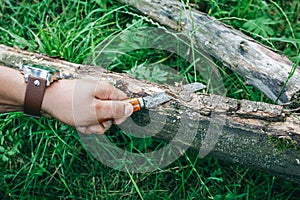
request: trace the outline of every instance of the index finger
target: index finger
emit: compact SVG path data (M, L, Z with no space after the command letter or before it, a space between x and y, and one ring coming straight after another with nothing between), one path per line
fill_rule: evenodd
M122 100L127 98L127 95L122 91L118 89L112 85L107 82L104 82L100 81L97 86L95 93L95 97L102 100Z

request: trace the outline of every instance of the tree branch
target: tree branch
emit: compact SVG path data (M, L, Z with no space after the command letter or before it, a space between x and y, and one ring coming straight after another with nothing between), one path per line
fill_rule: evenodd
M181 97L180 93L177 88L164 85L160 85L136 79L126 74L121 74L110 72L100 67L76 64L53 58L40 54L23 51L19 49L0 45L0 61L3 65L16 68L25 63L34 63L62 70L65 78L74 78L104 80L112 82L119 88L131 96L141 93L153 94L163 90L174 98L171 101L149 111L136 112L132 118L135 124L141 130L146 127L148 131L156 133L158 130L162 130L154 136L167 140L175 140L176 143L190 146L197 150L200 150L200 155L204 156L208 153L212 156L231 162L237 162L250 167L279 175L293 181L300 182L300 152L299 148L300 140L300 121L298 117L285 110L282 106L244 100L236 100L216 95L196 94L191 94L191 98L187 101ZM178 132L184 129L183 139L177 140L174 137L174 133ZM150 112L153 114L150 122L145 120ZM188 134L193 130L197 131L195 135ZM151 126L146 126L148 122Z
M281 91L293 68L293 63L286 57L278 54L249 37L238 31L222 23L216 19L189 7L177 0L166 0L162 1L154 0L119 0L122 2L130 5L134 7L144 14L164 25L176 30L186 33L186 35L192 35L197 46L229 68L245 78L247 84L255 86L274 102L281 93L278 103L285 103L290 101L294 94L300 91L300 68L298 67L288 82L282 94Z

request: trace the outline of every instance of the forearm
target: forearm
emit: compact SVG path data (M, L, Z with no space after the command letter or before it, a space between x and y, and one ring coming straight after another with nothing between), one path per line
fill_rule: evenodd
M7 112L18 111L22 111L23 109L24 99L26 87L26 83L25 83L23 75L17 70L2 66L0 66L0 113Z

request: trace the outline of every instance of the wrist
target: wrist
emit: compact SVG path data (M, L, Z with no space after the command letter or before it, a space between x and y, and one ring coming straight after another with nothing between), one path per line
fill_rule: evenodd
M7 108L7 111L22 111L23 109L26 86L23 75L17 70L11 68L5 67L0 66L0 86L1 84L0 91L0 104L3 108Z
M20 69L24 77L27 86L26 87L25 97L24 102L24 114L30 116L35 117L39 117L41 114L42 105L45 93L46 88L50 86L53 82L61 78L61 74L59 70L50 68L46 66L34 64L23 64Z
M41 109L42 114L44 114L46 113L51 115L56 103L60 102L61 96L59 93L61 86L61 82L62 84L63 80L58 80L51 84L50 86L46 87L42 104Z

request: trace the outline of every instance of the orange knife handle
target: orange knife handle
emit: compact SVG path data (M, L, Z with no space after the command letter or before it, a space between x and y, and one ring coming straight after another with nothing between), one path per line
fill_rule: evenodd
M133 107L133 112L135 112L141 110L141 106L139 100L136 98L133 98L125 100L128 101Z
M128 101L133 107L133 112L136 112L142 109L141 108L140 102L138 98L129 98L131 99L127 99L123 101ZM97 121L100 123L107 121L114 120L111 118L106 118L108 119L103 119Z

